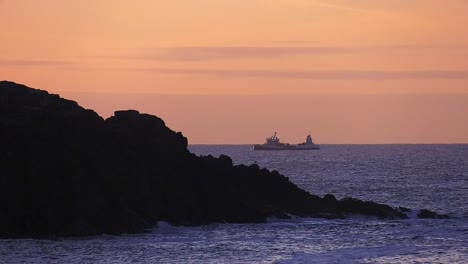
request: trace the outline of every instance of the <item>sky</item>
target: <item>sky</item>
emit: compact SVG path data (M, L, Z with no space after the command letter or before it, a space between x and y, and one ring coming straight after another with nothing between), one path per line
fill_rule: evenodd
M151 0L0 0L0 80L9 80L51 92L76 101L84 107L93 109L103 117L110 117L116 109L133 109L162 117L169 127L186 135L190 144L240 144L261 143L275 131L284 142L300 143L309 132L318 144L468 143L468 0L458 0L181 0L173 1Z

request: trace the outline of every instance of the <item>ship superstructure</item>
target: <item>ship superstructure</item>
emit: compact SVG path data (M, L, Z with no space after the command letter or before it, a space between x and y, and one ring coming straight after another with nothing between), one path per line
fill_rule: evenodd
M314 143L310 134L306 137L306 141L297 145L295 144L282 143L278 137L276 132L272 135L274 136L268 137L266 138L266 142L263 144L258 144L254 145L253 149L256 150L316 150L320 149L320 146Z

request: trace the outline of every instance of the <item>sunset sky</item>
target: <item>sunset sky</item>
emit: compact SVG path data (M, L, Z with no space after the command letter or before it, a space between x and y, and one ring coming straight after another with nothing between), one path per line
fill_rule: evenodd
M189 138L189 143L260 143L275 130L283 141L297 143L304 140L310 130L316 143L468 143L468 25L468 0L187 0L173 1L151 0L0 0L0 80L9 80L51 92L76 101L84 107L93 109L104 117L110 117L115 109L133 109L160 116L170 128L181 132Z

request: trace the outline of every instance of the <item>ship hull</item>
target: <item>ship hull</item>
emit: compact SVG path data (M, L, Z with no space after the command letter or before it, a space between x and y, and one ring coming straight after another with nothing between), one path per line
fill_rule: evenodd
M256 144L258 145L254 145L253 150L261 150L270 151L289 150L319 150L320 148L320 146L314 144L309 146L301 145L292 145L276 146L272 146L262 145Z

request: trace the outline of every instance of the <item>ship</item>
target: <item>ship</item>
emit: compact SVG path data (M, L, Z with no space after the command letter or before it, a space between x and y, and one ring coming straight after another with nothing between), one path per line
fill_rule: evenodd
M302 143L296 144L281 143L280 140L277 136L276 132L272 135L274 136L268 137L266 138L266 142L263 144L256 144L253 146L253 150L318 150L320 149L320 145L314 143L310 134L306 137L306 141Z

